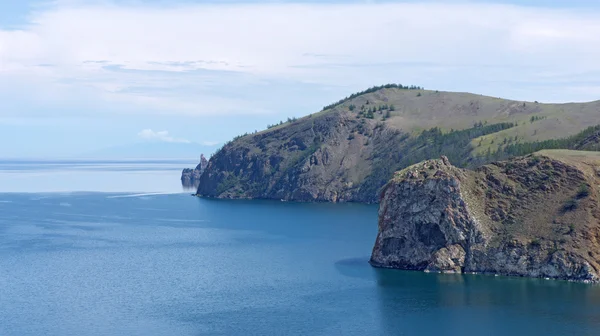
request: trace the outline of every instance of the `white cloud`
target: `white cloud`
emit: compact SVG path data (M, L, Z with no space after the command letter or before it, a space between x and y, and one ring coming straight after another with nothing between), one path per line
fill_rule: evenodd
M154 131L151 129L144 129L138 133L138 137L139 137L145 140L159 141L163 142L180 143L191 143L189 140L178 138L171 137L167 131Z
M214 146L220 144L220 142L218 141L204 141L200 144L207 146Z
M263 113L270 111L265 100L238 97L237 92L268 89L264 82L283 79L316 85L341 85L355 88L391 81L422 85L438 85L440 89L465 89L484 93L501 88L495 95L522 90L510 87L515 79L536 84L530 87L524 86L520 95L538 99L577 100L593 99L599 82L578 84L578 75L600 70L600 11L538 8L487 4L399 3L395 4L253 4L249 5L185 4L170 7L146 5L87 4L59 1L55 6L43 8L31 15L31 25L21 31L0 31L0 75L12 84L0 90L9 90L17 83L52 101L96 101L123 109L143 110L147 113L198 114ZM571 75L572 81L540 93L540 86ZM288 97L288 101L303 97Z

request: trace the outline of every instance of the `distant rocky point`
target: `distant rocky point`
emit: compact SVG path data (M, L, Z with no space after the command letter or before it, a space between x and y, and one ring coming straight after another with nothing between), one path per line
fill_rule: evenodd
M208 165L208 161L203 154L201 154L200 162L194 169L188 168L182 170L181 180L182 184L185 188L197 190L200 182L200 178L202 174L205 170Z
M437 272L468 273L472 272L513 276L535 277L590 282L600 282L600 206L599 202L600 168L600 153L564 150L551 150L486 165L474 170L458 169L445 158L425 161L398 172L382 190L379 208L379 231L370 261L372 265L378 267Z

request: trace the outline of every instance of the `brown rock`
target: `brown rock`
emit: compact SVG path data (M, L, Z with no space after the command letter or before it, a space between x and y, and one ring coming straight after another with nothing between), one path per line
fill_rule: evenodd
M592 234L581 234L600 230L600 221L590 214L598 207L596 186L600 183L588 180L594 176L590 167L582 164L574 157L561 157L549 155L516 159L470 171L451 166L443 159L426 161L396 173L394 178L384 187L380 198L379 231L370 261L373 266L380 267L441 272L472 272L598 282L600 263L593 252L599 249L598 243ZM563 205L575 196L582 182L594 187L589 196L578 201L576 206L566 211ZM556 217L571 224L570 231L556 230ZM439 171L426 177L422 173L434 166ZM554 191L548 192L539 187L543 184L552 184ZM548 181L541 172L553 171L552 181ZM499 170L493 167L506 167L511 169Z

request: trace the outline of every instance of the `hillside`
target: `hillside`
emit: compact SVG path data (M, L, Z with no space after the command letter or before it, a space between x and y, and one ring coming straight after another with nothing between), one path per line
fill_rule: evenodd
M588 129L576 139L560 142L542 142L576 135L591 125L600 124L600 101L588 103L548 104L507 100L466 93L443 92L402 88L388 85L353 95L317 113L270 128L264 131L239 137L227 144L212 157L206 170L200 179L198 195L225 198L258 198L306 201L334 201L377 202L378 191L396 171L423 160L446 155L460 167L474 167L493 160L522 154L545 148L570 148L586 136L590 136L597 129Z
M600 151L600 129L598 129L598 130L588 135L587 135L582 139L577 142L573 147L573 149L579 150L594 151Z
M485 165L475 170L465 170L452 166L447 159L426 161L397 172L382 192L379 215L379 231L371 259L373 266L405 269L447 272L477 272L598 282L600 278L600 208L598 187L600 183L600 153L564 150L552 150Z

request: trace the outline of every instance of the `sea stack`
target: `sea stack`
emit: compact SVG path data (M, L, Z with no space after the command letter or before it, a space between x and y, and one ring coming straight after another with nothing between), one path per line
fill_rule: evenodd
M192 188L197 189L199 184L201 175L205 170L208 165L208 161L203 154L201 154L200 163L193 169L187 168L183 169L181 177L182 185L187 188Z

